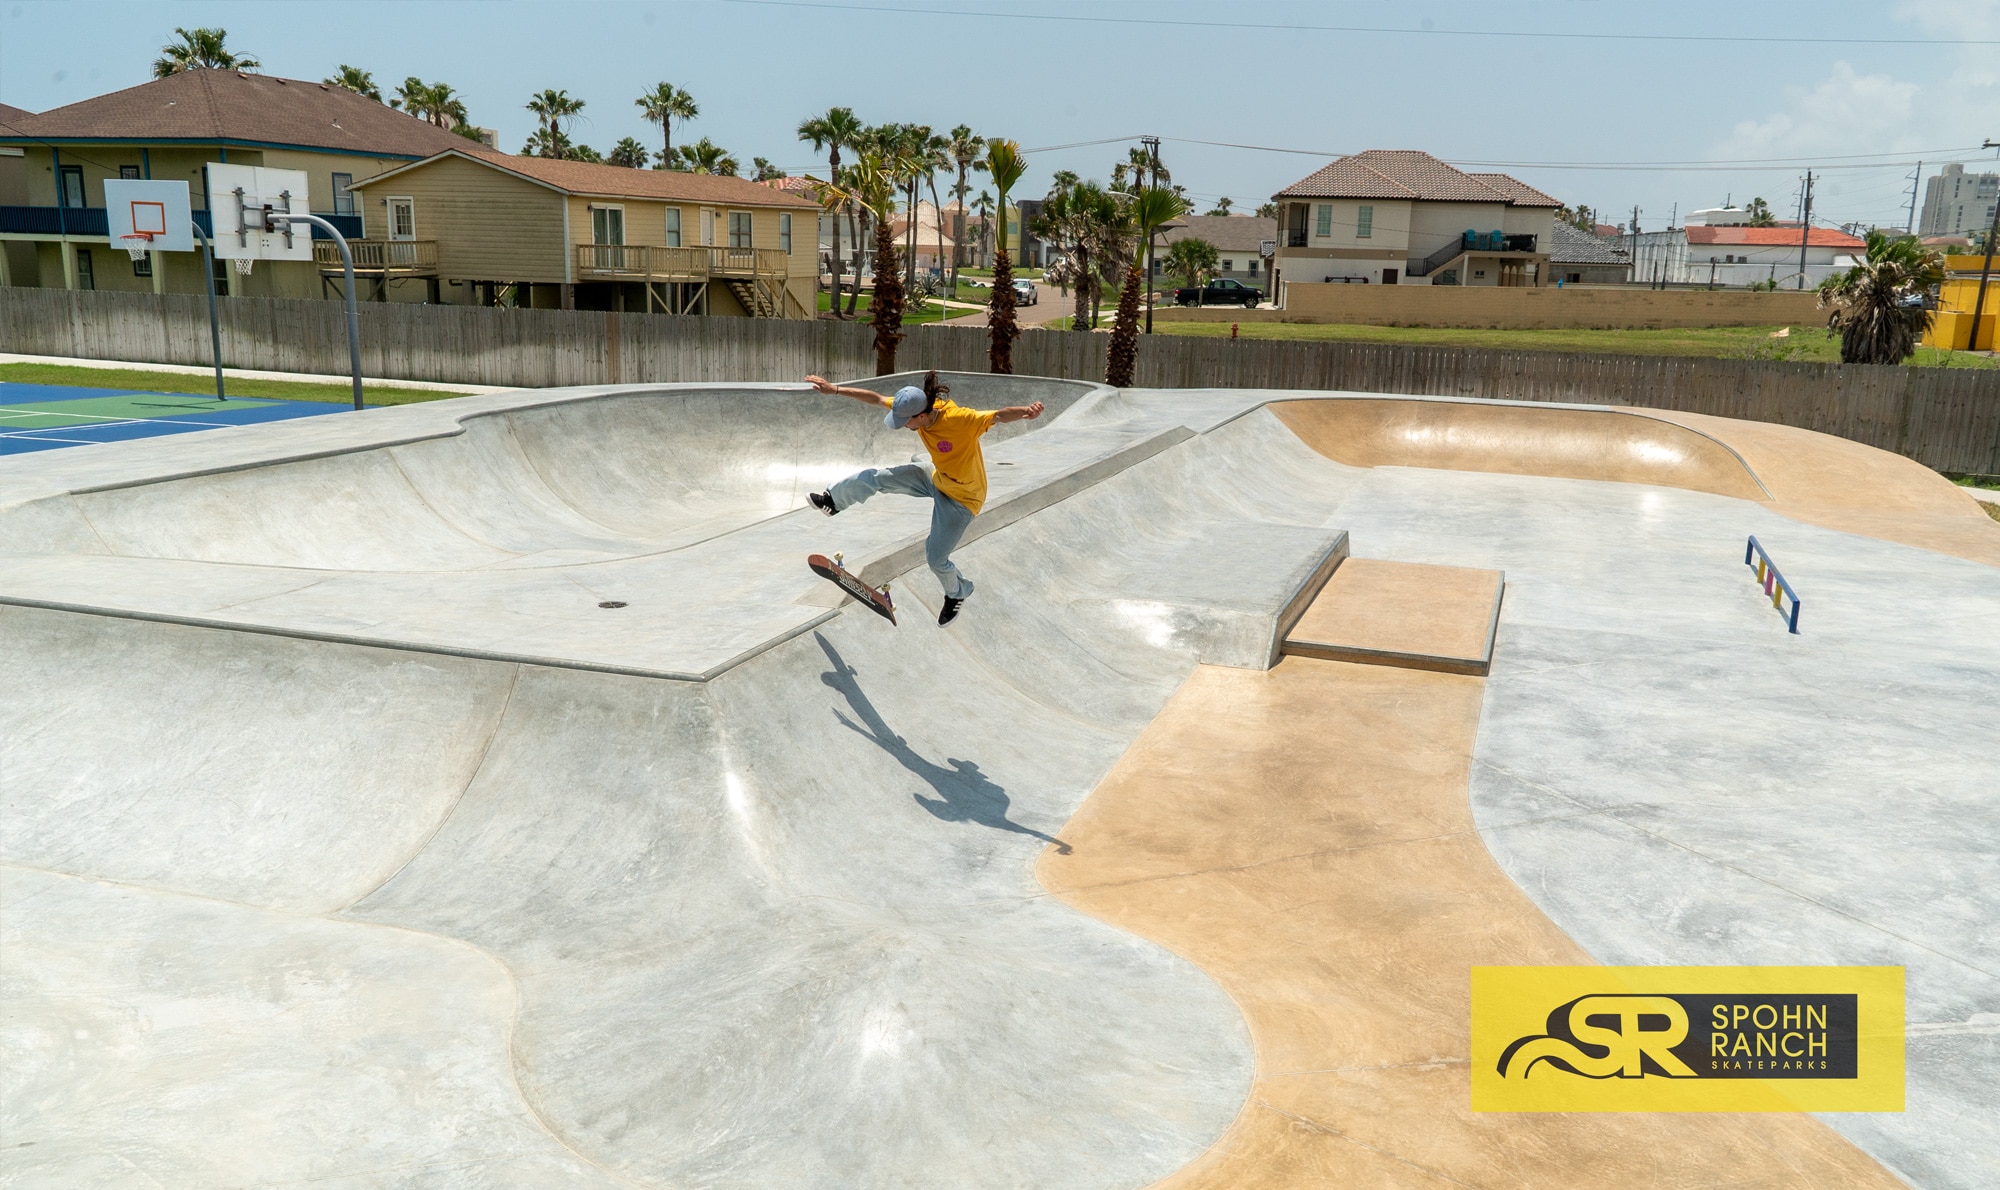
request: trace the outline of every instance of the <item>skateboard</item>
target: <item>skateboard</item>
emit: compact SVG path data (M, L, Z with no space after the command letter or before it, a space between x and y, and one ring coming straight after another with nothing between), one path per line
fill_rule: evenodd
M849 595L858 600L893 624L897 622L894 608L887 583L879 589L870 586L841 565L843 554L837 553L830 558L819 554L808 555L807 563L816 574L831 581Z

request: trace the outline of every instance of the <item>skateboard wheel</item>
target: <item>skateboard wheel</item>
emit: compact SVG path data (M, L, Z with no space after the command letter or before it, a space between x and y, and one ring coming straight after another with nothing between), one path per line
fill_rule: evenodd
M837 552L833 556L833 560L836 566L841 566L843 563L844 554Z

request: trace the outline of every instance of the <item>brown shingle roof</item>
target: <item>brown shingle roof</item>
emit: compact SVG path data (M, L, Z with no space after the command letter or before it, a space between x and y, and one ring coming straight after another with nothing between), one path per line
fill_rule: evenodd
M1522 207L1535 207L1558 208L1563 205L1556 199L1506 174L1476 172L1468 175L1506 196L1510 205Z
M11 125L23 118L31 116L35 113L23 109L0 103L0 121ZM6 135L9 130L4 128L0 128L0 135Z
M12 130L0 130L0 141L196 141L334 149L362 155L424 157L465 141L455 134L344 89L320 83L214 69L196 69L16 120Z
M1161 243L1170 245L1182 239L1194 238L1206 241L1221 251L1256 254L1262 242L1276 239L1277 219L1230 215L1226 216L1184 216L1168 224Z
M353 184L354 190L374 185L447 156L455 155L515 174L575 195L646 199L817 210L817 204L749 179L646 169L506 154L460 140L460 144L443 153Z
M1548 248L1552 264L1607 264L1614 265L1630 263L1630 255L1615 244L1560 220L1552 222L1552 232Z
M1370 150L1340 158L1273 196L1277 198L1400 198L1432 201L1499 202L1519 206L1559 206L1553 199L1504 174L1468 174L1424 152L1409 150Z

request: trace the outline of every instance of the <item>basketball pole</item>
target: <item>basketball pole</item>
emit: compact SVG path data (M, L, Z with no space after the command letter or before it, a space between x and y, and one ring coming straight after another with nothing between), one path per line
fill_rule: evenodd
M348 333L352 379L353 408L357 411L363 410L363 398L354 269L350 247L343 234L327 220L315 215L300 213L292 214L275 212L265 208L265 223L305 222L325 230L338 246L343 262Z
M191 223L195 234L200 238L203 248L204 272L209 318L211 326L212 354L215 371L216 392L218 401L225 401L223 367L220 352L219 327L214 280L213 256L211 239L198 223Z

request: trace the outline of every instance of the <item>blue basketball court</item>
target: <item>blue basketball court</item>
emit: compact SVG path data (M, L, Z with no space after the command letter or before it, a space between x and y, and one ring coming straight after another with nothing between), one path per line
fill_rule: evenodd
M288 401L256 398L233 398L223 401L212 396L0 382L0 455L12 454L222 428L351 411L348 404Z

